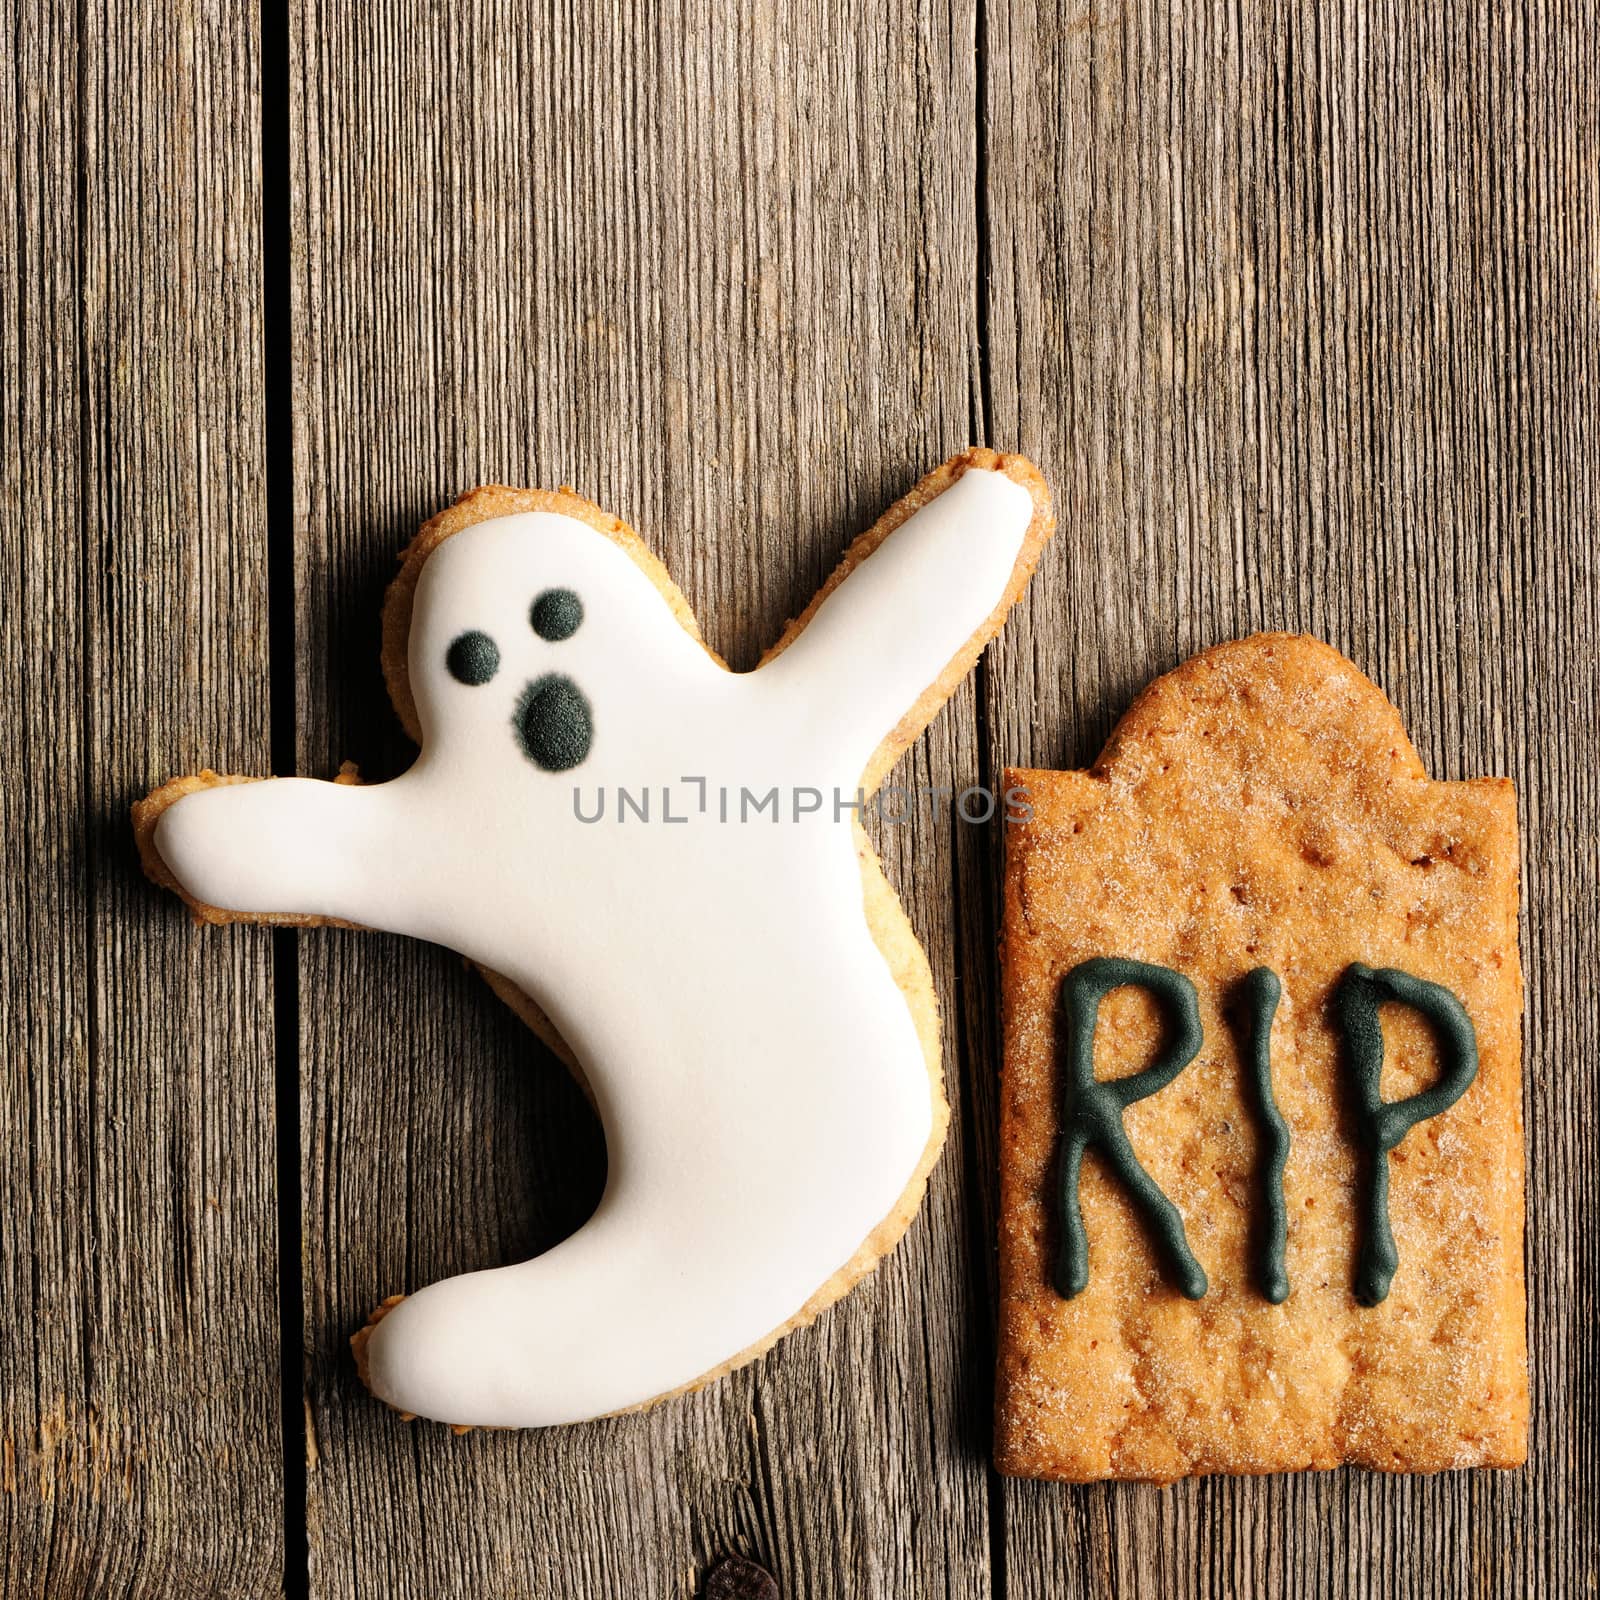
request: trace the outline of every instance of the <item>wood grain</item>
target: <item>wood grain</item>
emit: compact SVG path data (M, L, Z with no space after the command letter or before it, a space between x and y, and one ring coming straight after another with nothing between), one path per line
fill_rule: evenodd
M624 0L348 5L62 8L20 0L0 26L0 576L12 763L0 792L6 994L0 1020L0 1592L28 1596L684 1596L720 1552L757 1554L793 1596L1576 1596L1596 1588L1598 1259L1586 1208L1597 1115L1600 782L1593 771L1600 627L1600 22L1574 0L1525 7L960 0ZM944 998L954 1128L923 1213L894 1258L843 1304L751 1369L656 1414L541 1434L450 1434L390 1417L356 1384L344 1340L385 1293L530 1254L580 1223L604 1180L600 1133L563 1071L450 955L370 935L280 936L293 969L273 980L269 934L196 934L136 877L124 807L149 785L202 764L266 771L270 707L298 706L298 770L392 775L408 761L377 673L379 603L396 554L424 516L480 480L572 485L634 523L665 557L720 651L748 668L858 530L930 465L975 438L1032 453L1053 481L1062 531L996 650L895 776L916 785L992 776L1002 763L1083 764L1140 685L1204 644L1263 627L1304 627L1345 650L1392 694L1437 777L1504 771L1517 781L1524 825L1533 1459L1526 1472L1393 1480L1354 1473L1079 1490L1000 1482L989 1468L998 839L931 813L880 838ZM299 1061L299 1241L275 1233L273 998ZM305 1310L305 1459L279 1451L279 1277ZM269 689L267 490L293 508L269 564L298 646ZM287 363L268 359L264 304L288 296ZM263 83L262 32L288 27L286 82ZM267 417L288 414L293 457L267 457ZM288 231L262 195L287 174Z
M480 481L573 486L640 528L688 594L714 647L746 668L807 600L856 531L969 436L976 343L975 117L971 11L889 4L866 35L845 6L704 3L680 7L298 8L294 27L296 410L303 771L327 773L346 757L378 776L407 762L377 677L377 608L395 554L426 515ZM985 1471L976 1417L989 1379L971 1350L980 1313L965 1266L971 1244L959 1128L918 1225L870 1283L755 1368L651 1415L538 1434L450 1434L397 1421L359 1389L344 1342L380 1297L454 1272L516 1260L575 1226L597 1199L603 1160L598 1131L558 1068L452 957L390 941L317 935L302 941L309 1398L317 1455L309 1490L311 1590L318 1595L688 1595L710 1557L734 1549L760 1555L781 1574L786 1595L907 1595L934 1572L951 1595L988 1594ZM948 827L927 817L885 839L888 868L953 995ZM918 782L944 782L976 764L972 686L906 764Z
M1136 688L1205 644L1266 627L1310 630L1345 651L1391 693L1435 776L1509 773L1519 787L1525 843L1530 1326L1535 1444L1526 1472L1396 1480L1356 1473L1084 1490L1005 1485L995 1579L1008 1596L1437 1595L1582 1594L1595 1584L1594 1526L1582 1522L1596 1473L1595 1248L1580 1184L1593 1153L1600 1016L1592 988L1575 979L1597 959L1593 839L1597 516L1591 425L1600 404L1596 112L1600 38L1592 13L1552 5L1517 14L1399 7L1094 8L1069 23L1057 8L1015 0L990 7L987 169L992 283L985 325L994 435L1034 453L1055 486L1065 537L1047 556L1029 603L990 655L984 695L992 761L1085 765ZM993 1076L975 1125L993 1149Z
M9 968L0 1031L0 1592L54 1599L268 1593L280 1583L282 1539L270 963L261 943L197 938L178 907L143 883L132 849L126 806L152 784L203 761L257 768L264 762L267 692L257 102L252 13L223 4L204 22L155 7L72 10L24 3L6 17L0 81L0 393L4 398L0 573L7 764L0 936Z

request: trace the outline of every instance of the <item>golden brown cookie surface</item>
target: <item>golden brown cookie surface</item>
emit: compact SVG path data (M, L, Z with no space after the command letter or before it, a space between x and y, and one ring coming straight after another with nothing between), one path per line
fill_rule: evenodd
M1002 1472L1079 1481L1288 1470L1353 1462L1399 1472L1523 1462L1527 1427L1515 799L1508 781L1430 782L1387 698L1343 657L1312 639L1272 634L1215 648L1154 683L1127 713L1092 773L1008 772L1031 796L1032 820L1007 828L1004 975L1006 1057L1002 1104L1001 1293L996 1456ZM1136 1158L1181 1214L1188 1244L1209 1278L1203 1299L1184 1299L1145 1219L1095 1149L1084 1160L1080 1197L1090 1256L1087 1287L1069 1300L1053 1284L1060 1230L1057 1157L1062 1125L1062 979L1082 961L1115 956L1171 967L1195 984L1204 1039L1196 1058L1166 1087L1126 1109L1123 1122ZM1364 1170L1347 1060L1329 1001L1351 963L1399 970L1443 986L1462 1002L1477 1034L1478 1073L1455 1106L1413 1128L1389 1158L1389 1211L1400 1264L1386 1299L1367 1307L1354 1294ZM1282 981L1271 1037L1273 1089L1292 1139L1285 1174L1288 1299L1273 1306L1260 1289L1262 1122L1241 1062L1240 979L1264 965ZM1121 986L1102 1000L1093 1052L1097 1079L1121 1078L1149 1063L1168 1030L1151 995ZM1385 1005L1382 1095L1391 1102L1426 1088L1440 1073L1434 1029L1412 1010Z

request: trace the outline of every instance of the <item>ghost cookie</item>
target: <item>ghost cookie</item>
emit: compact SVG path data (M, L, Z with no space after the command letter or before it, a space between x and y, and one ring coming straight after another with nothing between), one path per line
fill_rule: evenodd
M860 826L861 806L967 672L1023 587L1053 526L1044 482L1025 460L978 449L945 463L852 545L829 580L753 672L734 674L703 644L683 597L633 531L572 494L480 488L427 525L410 548L386 602L384 666L395 709L422 750L407 773L382 785L196 775L166 784L134 809L145 868L206 922L340 923L404 933L461 951L581 1073L605 1127L610 1175L599 1210L574 1236L530 1262L448 1279L386 1304L356 1342L368 1386L396 1409L460 1425L547 1426L623 1411L699 1385L754 1357L838 1298L893 1246L913 1216L945 1131L936 1004L928 964Z

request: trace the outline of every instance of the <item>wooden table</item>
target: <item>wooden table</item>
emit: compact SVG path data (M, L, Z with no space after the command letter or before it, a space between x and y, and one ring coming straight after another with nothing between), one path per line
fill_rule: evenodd
M686 1596L715 1553L760 1554L792 1597L1589 1595L1596 1589L1597 690L1600 403L1600 24L1578 4L1057 6L1050 0L691 0L566 6L244 5L18 1L0 49L0 393L4 414L4 1067L0 1093L0 1587L7 1596ZM578 1223L597 1197L604 1157L597 1128L565 1074L451 954L378 936L196 931L136 870L126 807L152 783L193 768L392 774L408 760L377 673L377 608L396 553L422 519L476 482L572 484L646 532L732 664L748 668L864 525L926 469L974 439L1026 450L1051 477L1062 530L1002 639L901 768L907 783L982 782L1004 762L1083 765L1138 687L1202 645L1262 628L1307 629L1345 650L1397 700L1434 775L1511 774L1524 822L1533 1459L1525 1472L1393 1480L1357 1473L1082 1490L1002 1482L987 1464L993 1296L996 833L932 818L881 832L889 871L930 951L944 1008L955 1127L920 1218L893 1259L845 1303L749 1370L653 1414L549 1433L453 1435L389 1415L356 1382L345 1339L386 1292L530 1254Z

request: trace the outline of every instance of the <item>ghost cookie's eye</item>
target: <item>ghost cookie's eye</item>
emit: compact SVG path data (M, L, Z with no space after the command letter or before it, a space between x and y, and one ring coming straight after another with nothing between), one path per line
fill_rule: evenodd
M450 645L446 657L447 668L455 679L468 686L478 686L489 682L498 670L500 659L498 648L492 638L481 631L471 630L459 635Z
M551 588L540 593L534 601L530 610L530 622L533 629L541 638L551 642L565 641L575 633L583 621L584 609L581 600L574 591L564 588Z
M572 678L557 674L548 674L528 684L519 699L513 723L516 738L525 755L540 768L554 772L567 771L581 763L589 753L593 736L592 712L587 699Z

